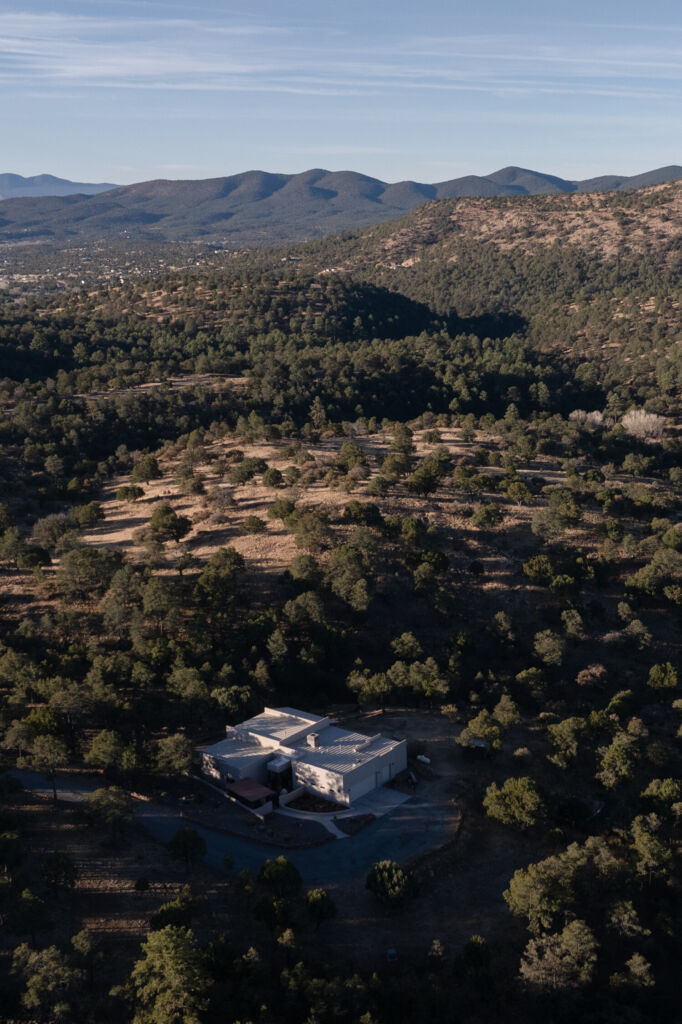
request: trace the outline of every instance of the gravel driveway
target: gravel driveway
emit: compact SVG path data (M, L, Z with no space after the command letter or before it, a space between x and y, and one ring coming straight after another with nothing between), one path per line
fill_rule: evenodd
M196 825L191 826L205 839L207 846L206 863L222 869L224 855L229 853L233 859L235 872L247 868L256 873L265 861L282 853L297 866L306 885L323 885L365 875L375 861L385 859L403 862L445 841L450 812L445 804L427 801L415 796L369 825L358 834L348 839L334 841L313 849L291 850L227 835ZM158 840L167 843L182 823L181 813L156 804L135 801L136 819ZM65 775L57 779L58 798L68 802L82 802L90 792L101 786L101 782L76 776ZM16 770L12 773L31 791L52 797L52 782L37 773Z

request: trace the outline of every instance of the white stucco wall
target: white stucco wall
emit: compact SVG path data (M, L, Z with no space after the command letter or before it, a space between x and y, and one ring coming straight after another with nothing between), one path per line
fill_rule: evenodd
M266 767L267 763L272 757L272 751L264 751L262 758L254 757L232 761L228 758L202 753L202 770L205 777L218 781L224 785L228 780L228 776L235 781L251 778L262 783L267 782L267 774Z
M272 759L273 754L272 750L264 750L263 757L249 757L247 761L239 762L229 766L235 780L241 780L249 778L262 783L267 782L267 773L266 766L268 761Z
M375 789L387 783L407 767L407 748L406 741L401 741L396 747L360 766L356 770L345 777L345 802L351 803Z
M293 780L295 785L303 785L313 792L330 800L340 803L348 803L344 788L343 776L306 763L296 762L293 765Z
M353 779L346 779L345 793L347 802L350 803L359 799L376 788L376 781L374 771L371 774L367 773L363 776L353 772Z
M211 755L202 753L201 760L202 773L207 778L216 781L221 781L221 774L219 764L219 760Z
M353 771L344 775L301 762L293 762L293 778L296 785L306 786L309 790L338 803L349 804L375 789L387 783L407 767L406 741L402 741L396 747L358 767Z

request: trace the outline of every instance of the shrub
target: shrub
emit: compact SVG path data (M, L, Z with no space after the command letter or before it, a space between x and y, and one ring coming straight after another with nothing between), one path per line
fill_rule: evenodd
M413 877L397 863L388 859L374 864L367 876L366 886L377 898L380 902L389 907L398 907L416 892Z
M379 475L372 480L368 485L368 489L369 493L380 496L384 495L389 491L391 484L389 480L385 476Z
M297 895L302 885L301 875L295 865L281 854L278 858L266 860L258 875L258 881L273 890L276 896L283 898Z
M50 514L38 520L35 524L32 531L32 539L42 547L48 550L54 550L60 539L72 530L72 523L69 516L61 514Z
M115 495L117 500L122 501L133 502L144 496L144 489L134 484L120 486Z
M462 730L456 740L457 744L465 748L474 746L476 740L481 740L490 745L491 749L498 751L501 747L501 731L490 712L484 709L468 722L467 726Z
M269 518L276 519L285 520L294 513L296 507L294 502L289 499L283 498L279 498L274 501L268 509L267 514Z
M657 664L651 667L647 682L650 687L660 690L667 690L674 689L678 684L678 676L677 671L670 661L662 664Z
M471 521L472 525L478 528L485 528L497 526L502 522L503 518L502 512L497 505L490 503L479 507L471 517Z
M534 638L534 648L536 656L546 664L554 666L560 665L563 657L565 642L562 637L550 630L545 630L536 634Z
M134 466L131 472L130 481L134 484L142 482L146 483L152 480L160 479L163 475L159 467L157 459L149 454L141 458Z
M193 898L189 886L184 885L176 899L160 905L158 912L150 918L150 931L158 931L167 926L171 925L177 927L189 927L199 908L199 901ZM146 879L138 879L135 885L136 890L140 881L146 882ZM148 883L142 888L148 888Z
M93 501L84 505L78 506L71 510L69 517L76 528L83 529L91 528L103 521L105 517L104 512L99 502Z
M555 570L548 556L542 554L534 556L523 564L523 571L531 582L541 585L548 585L555 576Z
M264 486L271 487L279 487L283 482L283 476L279 469L273 468L269 468L262 474L262 482Z
M249 534L265 533L267 527L265 521L257 516L253 515L249 515L244 520L242 524L242 529Z
M604 665L596 663L590 665L578 672L576 679L577 686L590 686L603 687L606 682L608 674Z
M154 539L163 542L171 540L177 542L188 533L191 528L191 522L189 518L177 514L170 504L164 503L155 508L150 519L149 528Z
M426 431L423 436L423 442L431 444L438 444L442 443L442 436L439 431L440 430L434 428Z
M537 667L531 667L516 674L516 682L532 691L536 691L544 689L547 684L543 673L541 669Z
M258 474L266 472L268 467L264 459L255 457L246 458L232 466L229 472L228 477L231 483L236 484L245 484Z
M528 777L510 777L500 788L494 783L488 786L483 802L486 813L491 817L505 824L514 826L524 830L536 824L545 814L545 803L535 783Z
M312 555L306 554L299 554L293 558L290 564L289 569L290 574L294 580L302 582L309 582L317 576L318 570L318 566L316 561Z
M381 526L383 522L383 518L377 506L372 503L364 503L356 501L351 501L343 508L343 518L347 521L355 524L371 526Z

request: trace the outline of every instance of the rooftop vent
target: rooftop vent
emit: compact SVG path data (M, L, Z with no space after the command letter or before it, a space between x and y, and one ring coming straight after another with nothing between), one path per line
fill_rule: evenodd
M357 744L354 748L355 752L358 752L364 750L372 744L374 740L378 738L378 733L377 735L368 737L363 740Z
M307 738L308 746L312 748L320 748L320 737L318 733L313 732L308 734Z

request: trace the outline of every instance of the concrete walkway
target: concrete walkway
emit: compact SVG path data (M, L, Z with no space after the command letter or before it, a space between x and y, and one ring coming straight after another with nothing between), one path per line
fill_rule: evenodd
M411 798L411 795L383 787L373 791L360 799L344 810L327 812L304 811L292 809L288 807L279 807L274 813L287 817L318 822L331 834L340 839L352 838L349 834L344 832L337 826L336 822L343 819L367 815L372 815L375 819L383 816L391 812Z
M313 820L318 822L331 834L339 839L346 839L351 837L339 829L333 819L338 817L349 816L343 812L337 814L309 812L301 812L289 809L285 807L280 807L273 813L286 817L302 820Z
M413 798L411 794L406 794L396 790L385 787L381 787L374 790L358 800L353 805L353 814L373 814L376 819L394 811L397 807Z

